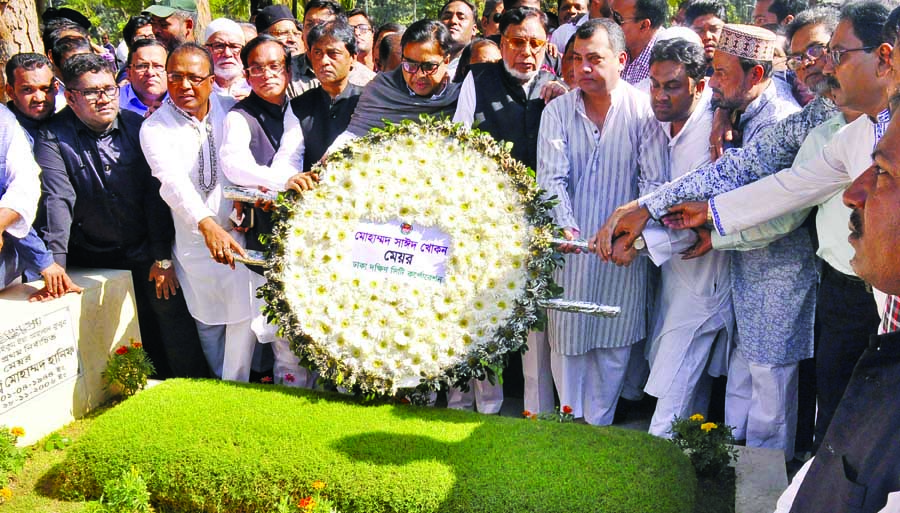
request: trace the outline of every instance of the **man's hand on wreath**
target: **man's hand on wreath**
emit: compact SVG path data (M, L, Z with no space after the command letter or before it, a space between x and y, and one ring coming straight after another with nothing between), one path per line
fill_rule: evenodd
M228 265L233 269L235 268L234 251L246 258L246 252L229 233L216 223L212 217L206 217L198 223L198 227L205 240L211 256L216 262Z
M293 190L300 193L311 190L315 188L319 180L318 174L313 172L305 172L296 174L289 178L285 185L285 190Z

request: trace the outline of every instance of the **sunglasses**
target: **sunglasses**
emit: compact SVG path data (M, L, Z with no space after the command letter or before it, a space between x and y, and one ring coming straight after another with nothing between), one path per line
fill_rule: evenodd
M433 75L442 63L440 62L436 63L432 62L424 62L420 63L406 60L401 61L401 66L404 72L411 74L415 74L420 70L426 75Z

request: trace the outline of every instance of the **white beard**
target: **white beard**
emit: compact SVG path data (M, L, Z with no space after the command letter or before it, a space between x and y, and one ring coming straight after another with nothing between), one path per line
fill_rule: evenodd
M506 61L502 61L504 68L512 77L524 82L530 82L539 73L539 68L529 73L523 73L511 68L507 65Z

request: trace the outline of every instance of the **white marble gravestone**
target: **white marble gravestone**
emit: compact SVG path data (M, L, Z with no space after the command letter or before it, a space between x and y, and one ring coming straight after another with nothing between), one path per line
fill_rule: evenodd
M0 291L0 425L8 427L19 426L26 430L20 445L30 444L89 412L107 399L101 375L109 355L114 348L132 338L140 341L140 336L130 272L113 270L76 270L69 270L70 277L85 290L80 294L68 294L62 298L42 303L29 303L28 298L43 282L15 285Z

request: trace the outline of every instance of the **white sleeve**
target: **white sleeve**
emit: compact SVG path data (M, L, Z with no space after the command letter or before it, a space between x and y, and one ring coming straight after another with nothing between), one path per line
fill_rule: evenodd
M474 116L476 104L476 93L473 75L471 70L465 78L461 86L456 109L452 122L457 123L461 123L470 128L471 128L474 122Z
M661 266L675 255L679 254L690 247L695 243L697 238L695 233L691 230L672 230L660 225L654 221L644 228L642 235L645 241L648 254L651 259L656 266Z
M236 185L252 187L261 186L271 190L282 191L288 178L302 169L302 131L292 112L288 109L296 123L294 129L300 134L289 134L287 125L282 140L282 144L287 140L294 140L292 150L296 150L298 146L301 153L300 168L294 169L289 165L290 159L283 156L279 159L277 154L271 167L258 164L250 149L251 137L250 129L246 119L239 112L230 112L225 116L224 131L224 137L220 153L223 170L227 178ZM280 146L279 153L283 152Z
M146 121L140 131L141 146L152 173L161 182L160 195L172 210L173 214L178 216L194 227L198 226L200 221L208 217L216 217L216 213L207 206L189 178L194 161L172 158L171 149L183 144L183 141L178 141L180 130L168 128L160 124L148 125Z
M35 217L38 203L41 193L41 189L39 177L40 169L35 160L30 145L24 131L10 114L11 121L4 134L4 139L1 144L6 153L6 172L8 176L7 189L0 199L0 208L7 208L19 214L19 218L5 230L11 235L17 238L23 238L28 234Z
M815 458L813 457L808 460L799 470L789 485L778 499L774 513L789 513L791 509L797 493L805 477Z
M329 147L326 152L326 156L340 149L347 144L360 137L347 130L337 136L337 137Z

